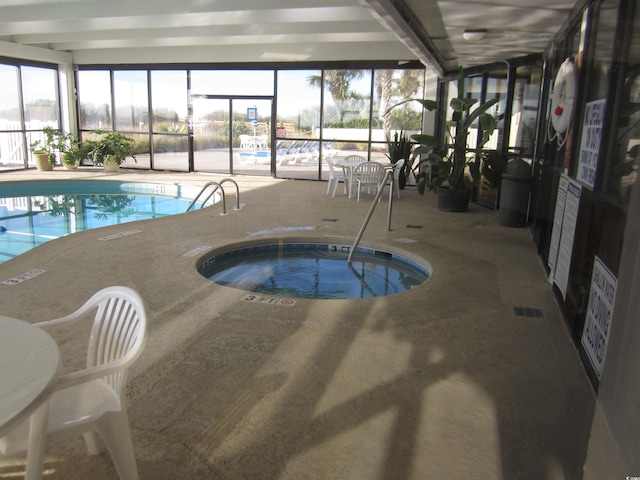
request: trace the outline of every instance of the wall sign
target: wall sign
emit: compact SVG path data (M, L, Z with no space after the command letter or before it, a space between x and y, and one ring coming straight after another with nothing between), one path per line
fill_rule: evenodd
M596 255L594 262L587 312L581 342L598 377L601 378L605 359L617 286L617 280L602 261Z
M564 299L566 296L566 292L573 246L581 193L581 185L575 181L563 175L560 180L556 203L548 263L550 270L550 281L558 286Z
M598 161L598 155L600 147L602 127L604 121L604 117L606 101L604 99L586 103L579 157L577 180L587 187L593 189L595 185Z

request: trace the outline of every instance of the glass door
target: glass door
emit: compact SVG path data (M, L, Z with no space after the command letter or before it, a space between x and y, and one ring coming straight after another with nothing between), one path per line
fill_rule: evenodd
M193 140L193 170L219 173L257 175L272 175L271 142L271 122L272 98L223 98L206 95L192 95L193 111L191 125Z
M272 171L271 140L271 121L272 99L232 99L233 122L232 126L233 144L233 159L232 163L233 173L253 175L271 175Z

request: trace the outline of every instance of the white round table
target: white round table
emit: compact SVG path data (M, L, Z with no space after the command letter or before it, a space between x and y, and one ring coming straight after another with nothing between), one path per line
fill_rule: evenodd
M59 350L53 338L40 328L27 322L0 315L0 436L4 436L13 428L32 415L27 466L27 477L38 478L41 472L46 436L46 423L48 416L48 399L53 390L61 370L61 362Z

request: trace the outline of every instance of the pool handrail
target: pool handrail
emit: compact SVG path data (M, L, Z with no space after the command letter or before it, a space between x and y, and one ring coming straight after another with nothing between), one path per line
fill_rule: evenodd
M347 261L350 265L353 257L375 208L384 190L384 187L389 179L390 177L391 179L387 226L387 231L390 231L391 214L392 210L394 182L393 169L387 169L383 179L371 205L367 215L350 250Z
M222 197L223 211L220 215L227 215L226 206L225 190L221 185L226 182L230 182L235 185L236 193L236 205L233 210L240 210L239 195L239 187L237 183L233 179L229 178L225 178L219 182L212 181L205 184L200 191L194 198L187 208L186 212L190 211L195 204L208 187L213 186L214 187L206 198L202 202L201 208L205 205L208 200L213 196L218 189L220 188Z

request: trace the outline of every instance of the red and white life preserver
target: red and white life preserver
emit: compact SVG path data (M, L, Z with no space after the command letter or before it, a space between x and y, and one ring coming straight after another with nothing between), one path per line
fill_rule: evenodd
M553 127L557 134L563 134L568 130L573 114L576 96L576 68L572 60L566 59L560 67L557 73L552 94L551 111L551 120Z

